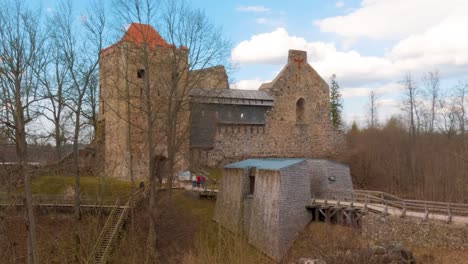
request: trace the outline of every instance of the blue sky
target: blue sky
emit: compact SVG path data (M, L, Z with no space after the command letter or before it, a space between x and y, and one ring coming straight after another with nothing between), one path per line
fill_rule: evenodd
M217 25L222 26L225 34L233 43L231 60L240 67L232 74L233 87L240 89L256 89L263 82L272 80L286 62L287 50L291 48L307 50L309 62L325 80L329 81L330 75L335 74L342 89L344 105L343 116L348 123L354 120L365 124L369 91L375 90L379 96L379 115L382 122L390 116L401 113L400 102L403 96L399 82L407 71L411 71L418 85L422 87L421 77L423 73L437 69L442 79L441 85L446 94L451 94L454 86L460 80L467 81L468 61L468 15L468 0L296 0L244 1L192 0L191 4L206 11L207 16ZM43 0L42 5L45 10L52 11L57 1ZM77 1L77 9L82 8L83 1ZM109 8L112 1L105 1Z

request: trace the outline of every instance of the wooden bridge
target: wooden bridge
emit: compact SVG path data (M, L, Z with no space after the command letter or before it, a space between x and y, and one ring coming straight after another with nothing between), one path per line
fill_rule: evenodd
M408 216L418 218L424 221L431 219L445 221L448 223L453 223L468 224L468 204L439 202L433 201L403 199L393 195L383 192L375 191L359 190L347 191L339 191L329 192L325 195L319 195L311 199L310 203L305 207L312 211L313 220L348 225L356 227L360 226L360 222L362 215L369 213L373 213L385 215L394 215L402 217Z

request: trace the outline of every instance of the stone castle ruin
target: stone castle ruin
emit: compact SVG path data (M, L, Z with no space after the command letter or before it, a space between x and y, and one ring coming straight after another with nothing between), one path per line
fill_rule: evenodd
M188 72L196 81L189 94L180 95L190 102L190 109L186 109L182 115L189 131L178 153L177 165L180 170L198 166L218 166L252 157L261 158L327 158L337 154L343 144L343 134L332 126L329 116L329 89L327 84L307 62L306 51L290 50L287 63L275 79L269 83L265 83L257 90L237 90L229 88L228 77L224 68L220 66ZM152 92L155 109L168 103L164 98L165 91L161 83L173 73L174 69L170 64L175 52L181 59L180 68L187 64L187 49L183 47L177 48L167 43L151 26L132 23L120 41L100 52L100 127L98 132L104 163L104 173L113 177L128 178L128 159L132 158L136 178L148 177L148 163L167 158L167 143L164 137L158 138L163 125L156 120L155 139L158 157L148 158L145 129L147 121L144 114L143 101L147 99L141 88L144 82L149 82ZM148 77L138 56L143 42L149 44L149 58L152 69ZM126 118L129 111L131 114L130 123ZM129 123L133 126L129 132Z

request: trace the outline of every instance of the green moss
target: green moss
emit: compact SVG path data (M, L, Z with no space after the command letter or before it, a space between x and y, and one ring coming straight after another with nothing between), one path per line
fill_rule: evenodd
M125 196L130 190L130 182L112 178L107 178L92 176L80 177L80 190L82 195L92 198L99 197L118 197ZM40 176L36 177L32 180L31 187L33 194L42 195L58 195L67 194L67 192L73 192L75 182L75 178L70 176L51 176L47 175L45 176Z

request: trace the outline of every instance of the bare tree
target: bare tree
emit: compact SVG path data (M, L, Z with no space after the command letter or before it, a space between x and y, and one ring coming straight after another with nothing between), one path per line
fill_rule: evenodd
M218 65L226 65L230 50L231 45L223 36L221 28L214 26L208 19L203 11L193 9L184 1L166 1L164 8L162 23L163 34L170 43L175 44L172 49L173 53L172 71L174 75L168 78L163 81L163 89L169 91L167 95L167 104L163 112L165 130L164 131L167 142L168 161L167 172L168 179L169 195L171 194L173 183L174 169L178 159L177 153L187 153L183 146L188 147L188 127L189 94L202 80L200 75L191 74L196 70ZM176 46L187 47L187 54L177 53L175 49ZM190 111L197 111L193 107Z
M90 79L88 87L83 98L83 109L82 114L86 120L87 125L91 126L93 131L97 131L98 121L98 110L99 88L98 75L95 71L94 74L90 76Z
M53 18L56 27L53 36L63 53L64 62L70 75L70 80L72 99L67 105L74 114L73 153L73 159L75 179L75 219L81 220L80 205L80 182L79 159L79 149L80 131L83 125L81 118L83 113L83 105L85 96L90 88L93 84L98 66L99 60L99 53L103 46L103 39L106 20L102 6L95 4L89 13L80 20L81 25L76 25L76 19L73 13L72 1L62 2Z
M64 63L64 57L56 41L53 39L47 43L47 54L43 59L43 66L39 68L38 77L42 87L42 96L45 100L42 105L43 111L42 110L43 117L53 124L53 132L49 133L55 142L56 157L57 161L61 159L63 152L62 148L66 141L64 125L66 121L66 104L69 97L69 78L68 69Z
M436 122L437 105L439 100L440 94L440 84L439 75L437 70L434 71L425 73L423 77L423 81L425 88L425 94L430 103L430 109L429 132L432 133L434 132L435 120Z
M0 122L12 131L12 137L15 143L20 176L24 177L24 192L26 208L26 227L28 231L27 240L27 263L39 263L36 245L36 231L30 183L30 173L27 169L27 164L28 159L26 125L37 117L38 113L35 107L38 100L38 82L35 74L44 41L43 31L40 27L40 15L27 8L21 1L2 1L0 8L0 75L2 104L5 109Z
M466 129L468 121L466 114L467 95L468 93L468 83L464 83L460 82L457 86L455 90L455 103L457 111L457 116L459 127L459 131L462 136L466 135L465 134Z
M404 86L405 92L405 97L403 103L403 110L407 112L409 121L409 132L412 138L416 136L419 131L419 116L417 104L418 88L412 77L411 73L409 72L404 75L403 79L400 83Z
M156 225L156 187L163 174L167 176L169 196L172 190L173 178L177 164L188 152L189 96L191 89L195 87L198 75L192 74L193 70L202 69L225 62L230 50L228 43L222 38L221 30L210 23L203 12L191 9L184 1L164 1L161 6L158 2L149 0L132 2L117 0L114 4L120 28L124 25L131 25L131 30L139 30L138 38L131 43L119 45L126 57L130 60L130 64L137 65L138 73L142 80L136 82L131 75L127 83L134 87L132 90L140 91L140 105L134 100L126 100L127 114L119 117L127 121L130 129L135 128L144 132L146 139L149 179L150 200L148 210L151 218L148 239L147 262L151 257L156 258L156 233L154 229ZM154 48L154 41L148 33L150 25L158 25L159 32L169 44L163 44L163 49ZM134 125L128 111L130 107L137 110L144 115L145 127L139 128ZM121 93L123 98L129 94L125 90ZM127 145L131 144L131 139L127 138Z
M374 128L378 126L378 105L377 100L378 102L378 97L375 90L371 90L369 97L368 108L369 119L368 124L370 128Z

